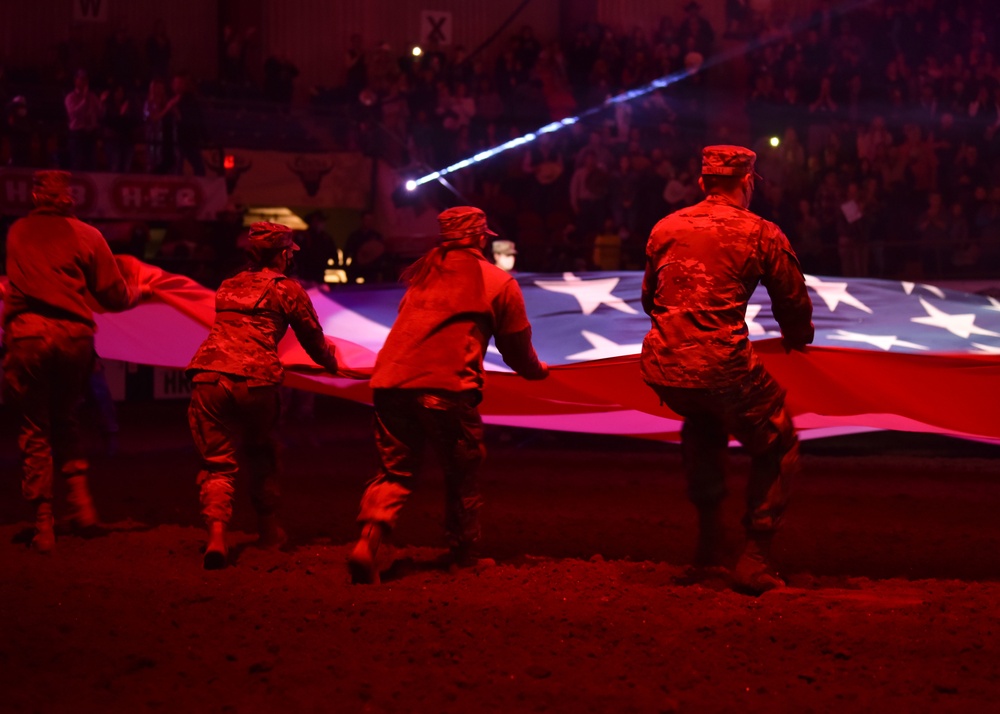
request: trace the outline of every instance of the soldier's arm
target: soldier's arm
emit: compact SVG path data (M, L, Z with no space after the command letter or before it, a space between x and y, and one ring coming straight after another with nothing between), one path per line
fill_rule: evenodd
M91 236L92 259L87 276L87 287L100 306L109 311L121 311L134 307L140 300L141 292L137 287L130 287L122 275L119 266L106 242L99 232L93 229L95 234Z
M290 324L301 345L312 360L332 373L338 372L338 363L333 346L327 342L315 310L305 290L295 280L279 280L278 288L281 292Z
M657 275L653 265L652 261L647 258L646 266L642 284L641 297L641 303L644 311L647 315L651 315L654 308L657 283Z
M799 349L813 342L814 328L812 321L812 305L798 259L784 233L772 224L765 224L761 240L762 253L764 260L764 273L762 281L770 297L774 316L780 327L786 348Z
M540 380L548 376L548 366L539 360L531 341L531 327L527 317L523 297L517 283L511 278L494 302L494 312L496 320L494 341L505 363L519 375L530 380Z

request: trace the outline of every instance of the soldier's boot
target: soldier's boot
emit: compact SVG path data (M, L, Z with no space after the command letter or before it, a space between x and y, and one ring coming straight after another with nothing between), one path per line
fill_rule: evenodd
M52 508L52 504L50 500L39 500L36 505L35 528L35 534L32 539L31 544L32 548L37 552L42 553L50 553L53 549L55 545L54 519Z
M98 517L89 489L87 477L83 475L78 475L67 478L68 490L67 501L70 507L70 522L74 528L85 531L98 528Z
M280 524L276 514L258 514L258 535L257 546L263 548L276 549L286 544L288 540L287 534Z
M732 580L733 588L737 591L753 595L759 595L768 591L785 587L785 582L773 568L770 558L773 533L748 533L745 547L733 571Z
M208 535L208 539L205 552L203 565L205 570L217 570L225 568L227 564L228 554L228 550L225 537L226 533L226 524L218 520L209 522Z
M718 504L698 508L698 537L694 562L696 567L713 567L722 565L725 557L725 530L723 526L721 515L721 509Z
M386 531L384 524L376 522L366 522L362 529L361 536L352 549L348 557L348 568L353 584L379 584L379 574L376 556Z

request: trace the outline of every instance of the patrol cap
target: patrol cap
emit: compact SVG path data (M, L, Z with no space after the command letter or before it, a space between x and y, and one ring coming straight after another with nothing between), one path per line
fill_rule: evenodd
M40 170L33 174L32 196L36 206L45 206L66 209L73 207L74 202L69 190L70 173L58 170Z
M488 228L485 214L481 209L470 206L459 206L445 210L439 214L438 219L442 241L460 240L468 237L486 235L494 236L498 235Z
M492 244L491 250L494 255L517 255L517 251L514 242L509 240L494 240Z
M756 157L755 152L740 146L730 145L715 145L705 147L702 152L702 175L732 176L739 177L749 174L755 174L754 168Z
M299 250L299 246L294 242L292 229L284 225L270 222L255 222L250 226L249 241L251 248L258 249L291 248L295 251Z

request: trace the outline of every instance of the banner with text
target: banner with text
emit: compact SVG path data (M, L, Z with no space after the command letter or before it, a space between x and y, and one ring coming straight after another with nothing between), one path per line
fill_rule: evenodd
M76 206L76 215L82 218L107 219L173 220L192 216L204 220L212 220L227 206L226 182L220 178L126 174L88 173L79 172L71 174L70 187ZM26 215L32 208L32 171L23 169L0 169L0 214L11 216Z

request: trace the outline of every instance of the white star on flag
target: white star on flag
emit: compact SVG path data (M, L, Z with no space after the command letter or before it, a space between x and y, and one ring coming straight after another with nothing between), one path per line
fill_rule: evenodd
M752 303L747 305L747 310L745 319L748 329L748 334L753 335L780 334L780 332L774 331L769 332L760 324L754 321L762 309L762 304L756 304Z
M589 280L583 280L571 273L563 273L563 281L538 280L534 282L538 287L554 292L570 295L579 301L583 315L590 315L602 304L628 314L638 314L638 312L622 299L613 295L612 292L619 282L619 278L604 278Z
M805 275L805 282L808 287L814 290L825 303L828 309L833 312L840 303L852 306L872 315L873 311L856 298L847 293L848 282L824 282L815 276Z
M935 307L920 297L920 302L928 314L927 317L910 318L913 322L934 327L942 328L963 339L967 339L973 334L989 336L1000 336L1000 333L995 332L976 327L974 323L976 315L972 313L958 314L948 314Z
M972 344L978 351L972 353L975 354L1000 355L1000 346L987 345L973 342Z
M995 311L1000 311L1000 301L995 298L989 295L988 298L990 305L986 306L985 309Z
M586 360L594 360L614 357L635 355L640 353L642 344L626 344L620 345L602 336L589 331L584 330L580 333L592 345L592 349L587 350L567 356L567 360L581 361Z
M936 286L924 284L919 284L920 287L930 292L942 300L946 298L942 289ZM901 284L906 295L911 295L913 291L918 284L907 281L901 281Z
M885 351L889 351L893 347L905 347L918 350L927 350L927 347L914 343L903 340L899 340L896 336L891 336L869 335L860 333L856 333L842 330L839 330L828 336L828 339L867 343L877 347Z

